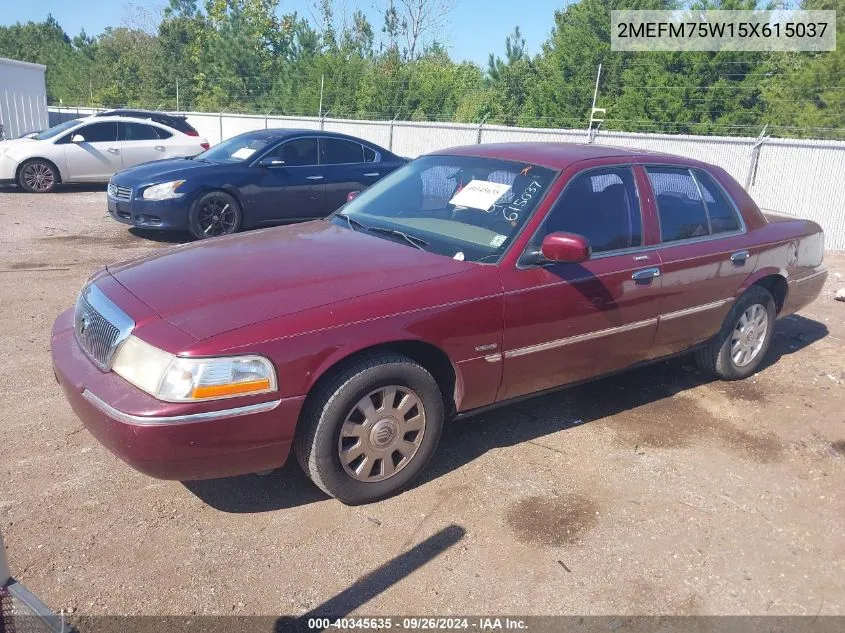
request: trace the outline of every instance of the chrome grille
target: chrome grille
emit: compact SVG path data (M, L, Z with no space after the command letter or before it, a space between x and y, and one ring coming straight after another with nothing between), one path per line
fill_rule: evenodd
M76 304L74 315L74 330L78 344L101 370L109 371L113 357L118 347L134 329L135 323L93 284L88 286L81 292Z
M124 187L116 185L110 182L108 185L108 195L113 198L120 200L125 200L127 201L131 199L132 189L129 187Z

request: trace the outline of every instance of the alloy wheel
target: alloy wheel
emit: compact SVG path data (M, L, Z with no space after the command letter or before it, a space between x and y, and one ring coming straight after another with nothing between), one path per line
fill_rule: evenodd
M233 232L236 222L236 212L228 202L218 198L211 198L204 203L197 213L197 222L201 231L205 236L210 237L224 235Z
M764 345L769 325L768 311L762 304L752 304L740 317L734 329L731 340L731 358L738 367L744 367L753 361L759 354Z
M348 413L341 428L338 444L338 455L345 472L358 481L375 482L390 478L407 466L419 450L425 432L426 420L425 409L419 396L406 386L390 385L372 391L357 402Z
M55 183L55 179L53 171L48 165L40 162L27 164L23 169L22 178L27 187L34 191L43 192L50 191Z

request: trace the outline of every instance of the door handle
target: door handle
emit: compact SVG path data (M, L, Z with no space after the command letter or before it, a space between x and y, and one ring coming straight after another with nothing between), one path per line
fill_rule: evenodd
M632 275L632 279L639 282L649 283L652 279L660 276L660 269L656 267L651 267L649 268L642 269L635 271Z
M154 146L154 149L160 151L164 151L165 149L165 147L161 145L158 145Z
M322 180L324 177L321 175L314 175L306 177L309 180Z
M363 175L366 177L376 177L380 175L379 172L370 172Z
M117 148L109 147L111 148L107 148L107 151L111 153L115 154L119 153L119 149Z
M749 251L745 250L741 250L734 253L730 256L730 259L735 265L740 266L744 265L746 261L750 255Z

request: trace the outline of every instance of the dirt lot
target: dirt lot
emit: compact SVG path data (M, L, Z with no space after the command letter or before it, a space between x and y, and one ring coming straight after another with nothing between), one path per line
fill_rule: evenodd
M423 480L407 493L375 505L351 508L321 495L292 464L274 474L186 484L154 480L133 471L100 446L73 415L52 376L48 335L54 316L72 303L87 275L102 265L169 245L115 224L105 213L105 194L100 188L76 189L39 197L0 189L0 359L4 384L0 397L0 523L15 574L54 609L73 608L77 614L300 614L325 604L366 614L845 614L845 304L833 301L834 289L845 284L845 255L829 254L827 261L833 273L821 298L801 314L780 321L765 369L744 383L710 382L683 359L523 403L451 425Z

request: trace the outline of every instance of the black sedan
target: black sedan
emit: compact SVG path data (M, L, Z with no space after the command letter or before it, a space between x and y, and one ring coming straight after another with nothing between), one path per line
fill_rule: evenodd
M232 233L242 229L325 217L344 204L350 195L365 188L407 162L383 148L355 137L312 130L271 130L251 131L229 139L194 157L150 162L115 174L108 185L108 207L110 215L116 220L142 228L173 231L188 231L198 239Z

